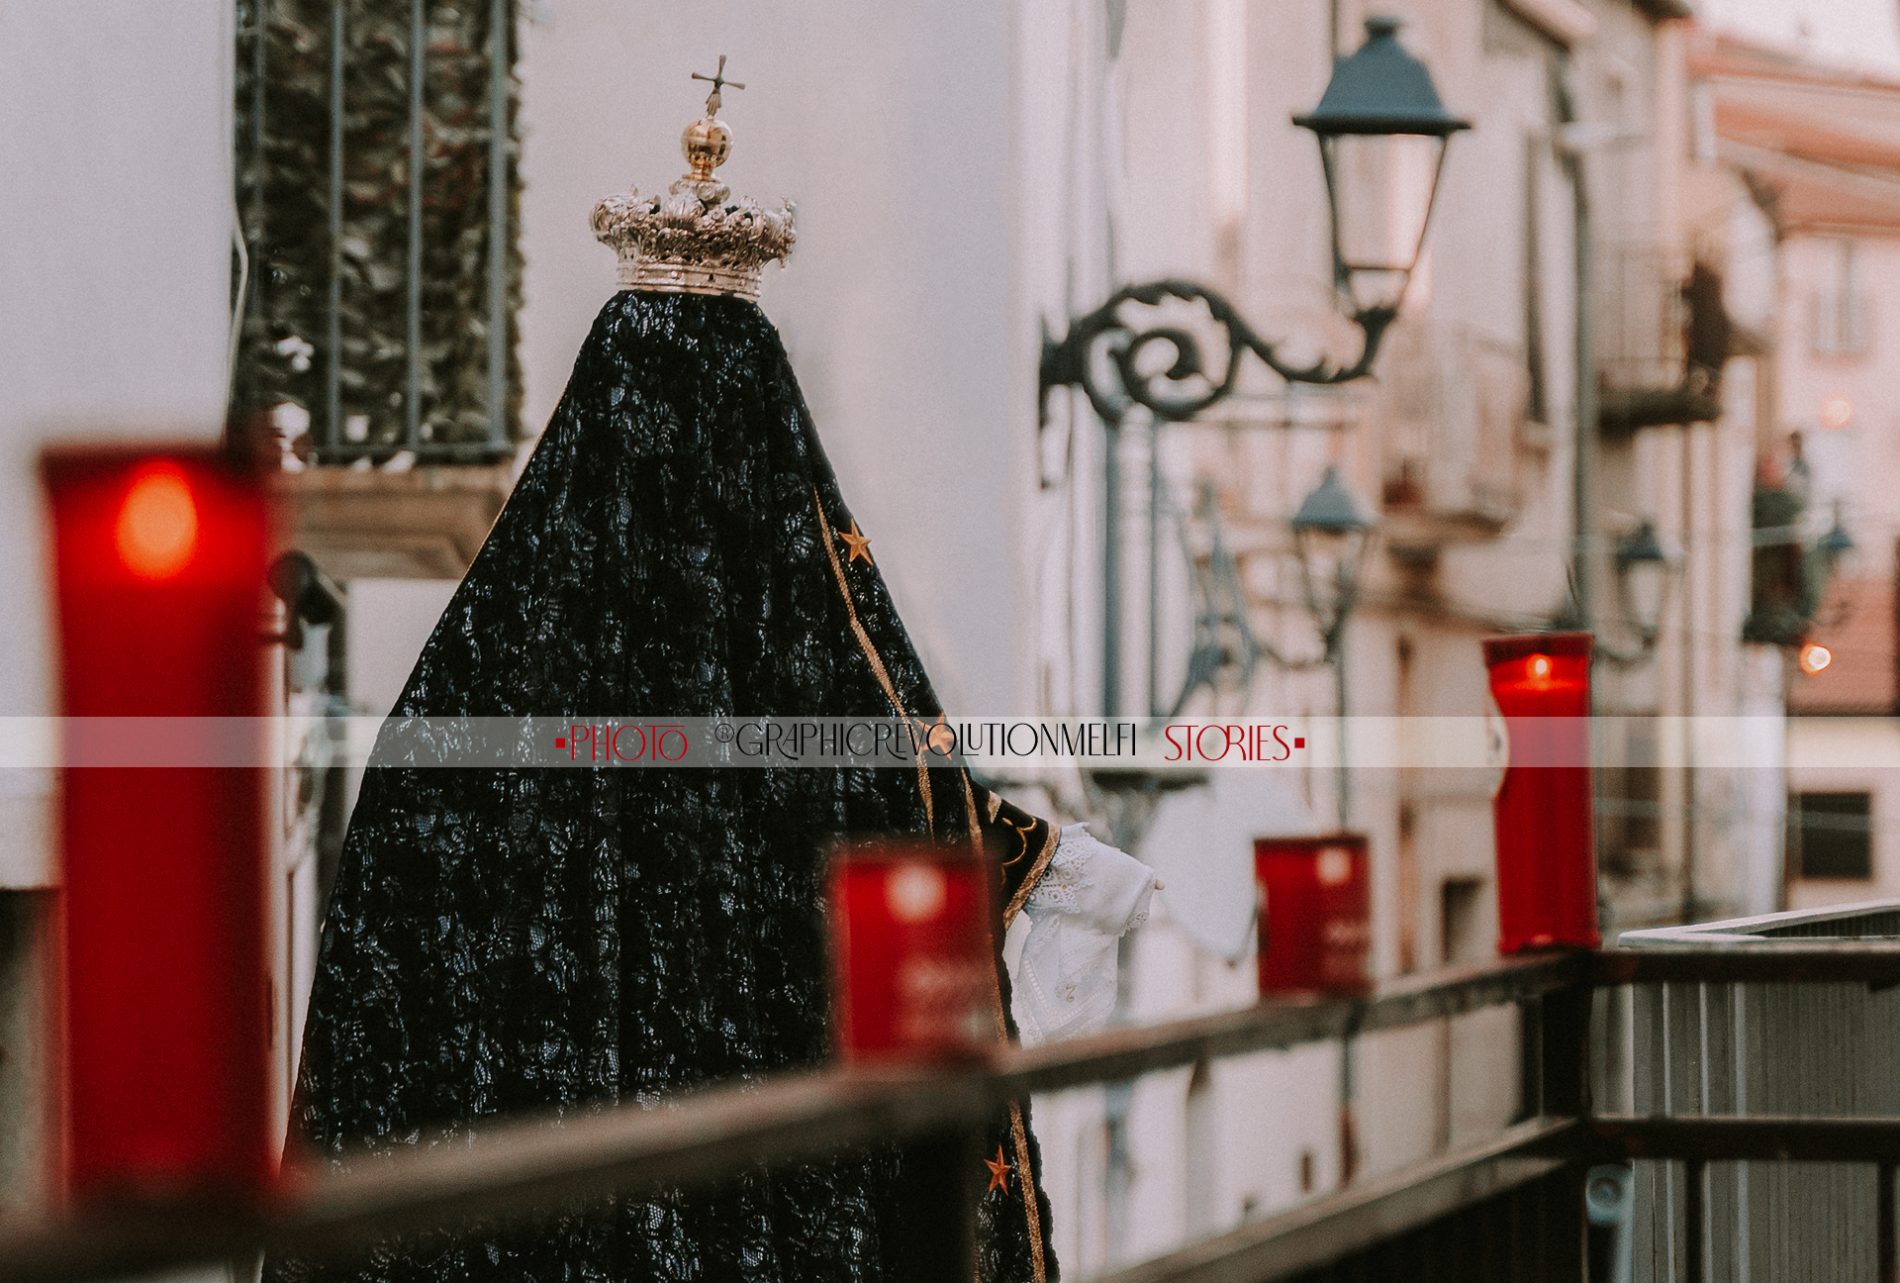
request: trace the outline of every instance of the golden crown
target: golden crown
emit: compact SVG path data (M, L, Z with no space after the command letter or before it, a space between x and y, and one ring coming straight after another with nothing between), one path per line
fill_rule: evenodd
M591 222L597 238L617 252L619 284L625 289L738 296L756 302L762 268L769 262L786 258L795 240L793 204L786 202L771 210L750 199L733 200L730 187L717 179L715 171L731 152L731 130L716 116L724 87L743 89L745 85L725 79L723 54L712 77L695 72L692 78L712 82L704 116L688 125L682 135L682 148L690 171L671 184L664 195L641 196L636 189L601 200L594 208Z

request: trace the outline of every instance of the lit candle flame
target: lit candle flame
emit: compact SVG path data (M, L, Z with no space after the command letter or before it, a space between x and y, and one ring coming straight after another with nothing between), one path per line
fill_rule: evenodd
M154 465L135 478L119 511L115 532L115 548L127 568L141 577L153 579L166 578L179 572L191 559L198 540L199 520L192 492L182 472L168 465Z

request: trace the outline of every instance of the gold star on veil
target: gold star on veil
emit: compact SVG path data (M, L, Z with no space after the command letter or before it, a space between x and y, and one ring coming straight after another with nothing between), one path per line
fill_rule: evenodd
M854 562L860 558L870 565L874 565L869 549L870 538L860 533L857 523L854 518L848 531L839 532L839 537L849 548L847 562Z
M1013 1167L1005 1160L1003 1148L999 1144L995 1160L984 1159L984 1165L989 1170L990 1179L985 1194L1000 1189L1006 1194L1009 1190L1008 1179Z

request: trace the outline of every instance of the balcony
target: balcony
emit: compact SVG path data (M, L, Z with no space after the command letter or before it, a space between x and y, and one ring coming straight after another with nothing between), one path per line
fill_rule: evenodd
M1804 477L1779 477L1768 471L1758 478L1751 497L1750 599L1742 630L1744 642L1784 646L1796 646L1807 636L1820 603L1823 569L1804 532L1808 519L1808 494Z
M517 46L506 0L440 7L425 26L420 10L239 4L234 69L235 199L245 241L237 280L240 316L231 402L247 420L272 419L287 451L308 466L275 479L297 520L294 541L335 578L459 578L510 491L521 432L519 168Z
M1594 313L1599 386L1599 421L1602 431L1616 436L1644 427L1713 421L1721 415L1720 386L1723 367L1731 350L1731 326L1723 302L1721 276L1711 265L1653 245L1629 244L1607 248L1599 255Z
M1376 425L1381 448L1383 535L1388 545L1401 550L1495 537L1517 516L1541 450L1542 428L1529 418L1530 379L1520 351L1468 327L1402 321L1391 334L1379 387L1367 409L1368 421Z
M1029 1094L1120 1081L1220 1058L1435 1025L1490 1007L1514 1010L1521 1077L1496 1087L1510 1094L1515 1119L1494 1135L1449 1146L1401 1169L1370 1174L1146 1261L1115 1264L1111 1283L1300 1278L1508 1280L1609 1278L1634 1247L1634 1280L1795 1277L1775 1262L1826 1266L1826 1277L1896 1277L1895 1173L1900 1157L1900 1060L1890 1053L1900 1010L1900 903L1625 936L1625 949L1525 956L1398 980L1365 999L1289 1000L998 1056L979 1067L871 1075L836 1071L702 1093L671 1110L619 1109L567 1120L557 1129L526 1120L492 1130L466 1145L415 1152L350 1176L302 1184L262 1210L202 1205L118 1210L0 1236L0 1256L20 1283L121 1276L275 1249L335 1255L418 1229L492 1217L523 1218L584 1196L720 1183L758 1163L801 1159L846 1146L893 1139L928 1157L931 1172L974 1171L980 1135L1000 1103ZM941 1268L916 1283L971 1279L975 1184L931 1179L906 1192L915 1225L935 1243ZM1629 1092L1637 1112L1605 1112L1592 1103ZM1605 1069L1626 1044L1635 1052L1629 1077ZM1617 1011L1635 1013L1629 1042Z
M464 574L511 492L515 475L511 463L456 463L443 465L423 464L401 471L324 467L272 475L272 488L294 518L294 545L309 554L332 578L455 579Z

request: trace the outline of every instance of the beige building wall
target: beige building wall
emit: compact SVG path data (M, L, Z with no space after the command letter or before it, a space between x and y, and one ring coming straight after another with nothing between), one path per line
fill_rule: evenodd
M1784 17L1812 21L1811 39L1791 40L1763 14L1733 0L1718 7L1769 49L1743 47L1708 58L1706 150L1718 156L1728 183L1710 182L1703 203L1711 223L1730 210L1731 261L1749 273L1747 321L1771 348L1758 367L1756 434L1759 454L1787 466L1798 436L1808 498L1805 536L1812 542L1839 518L1857 546L1845 582L1852 591L1827 597L1808 635L1836 653L1829 671L1807 678L1790 665L1784 679L1789 707L1786 791L1790 793L1865 793L1871 810L1866 819L1818 817L1815 824L1865 825L1872 867L1870 878L1830 879L1800 875L1798 833L1787 840L1789 872L1774 889L1796 907L1847 902L1886 893L1896 852L1890 735L1897 644L1890 600L1900 513L1890 479L1900 465L1889 386L1900 350L1900 309L1892 298L1900 281L1900 192L1891 155L1880 151L1896 120L1895 13L1873 16L1853 6L1791 6ZM1857 47L1843 48L1837 36L1851 28L1861 33ZM1752 192L1733 175L1747 166L1756 177ZM1724 104L1733 104L1733 126L1718 130ZM1863 139L1877 145L1874 153L1855 150ZM1779 127L1764 134L1763 118Z
M613 289L611 256L587 232L588 210L606 192L663 185L678 170L677 131L698 110L699 88L684 78L723 51L746 90L728 95L735 189L800 201L800 244L787 272L767 275L764 306L782 329L829 449L947 703L980 714L1095 711L1099 685L1101 433L1060 406L1038 433L1034 367L1044 324L1057 331L1119 281L1175 272L1216 283L1268 332L1351 346L1328 301L1325 198L1313 142L1286 119L1317 100L1330 68L1330 6L1214 0L1023 0L958 7L730 0L633 16L618 0L541 0L522 9L524 359L529 427L546 421L589 321ZM1520 13L1564 4L1398 2L1449 104L1478 125L1454 144L1414 313L1423 352L1447 351L1450 388L1473 350L1541 366L1544 401L1495 451L1455 409L1434 441L1453 495L1502 462L1509 508L1478 535L1426 539L1437 551L1375 549L1368 598L1347 643L1352 712L1471 713L1484 705L1480 634L1547 620L1563 605L1573 532L1575 227L1549 80L1555 60L1573 59L1596 216L1619 236L1675 239L1671 56L1647 21L1620 0L1582 5L1594 33L1569 51ZM0 101L12 119L57 110L60 131L6 133L14 172L52 174L62 197L22 203L6 279L43 283L0 299L0 352L28 354L0 411L0 438L19 458L0 483L17 583L35 583L36 533L26 465L51 408L80 409L85 422L214 430L222 403L230 189L226 9L198 0L156 18L127 0L0 11ZM1037 1103L1064 1263L1078 1275L1280 1207L1338 1179L1340 1048L1324 1046L1148 1080L1125 1098L1095 1091ZM1250 840L1333 824L1332 779L1318 770L1299 780L1231 775L1165 804L1136 848L1169 878L1168 904L1132 947L1128 1013L1149 1020L1252 1001ZM1656 662L1613 682L1631 708L1716 710L1744 701L1736 546L1716 537L1744 523L1753 420L1739 418L1606 452L1588 532L1600 558L1627 518L1652 514L1693 556ZM1315 645L1288 572L1283 522L1330 461L1371 504L1383 498L1396 446L1383 386L1284 398L1262 377L1243 412L1316 425L1164 446L1164 475L1179 487L1207 474L1233 483L1236 532L1257 544L1258 627L1294 653ZM1361 779L1348 819L1373 837L1377 971L1387 976L1489 951L1490 799L1478 782L1427 771ZM1356 1050L1363 1171L1387 1169L1499 1120L1472 1102L1517 1069L1512 1028L1492 1021L1367 1040ZM364 702L386 705L442 600L444 584L368 585L352 621ZM0 613L8 711L45 711L44 611ZM1267 673L1249 712L1330 712L1328 675ZM1 854L35 850L43 791L0 818ZM1185 577L1160 582L1163 657L1180 658ZM1702 801L1665 797L1675 852L1702 840L1716 863L1740 857L1680 820ZM1356 47L1360 5L1339 4L1343 44ZM1089 805L1073 779L1048 782L1078 812ZM98 63L73 72L73 48L95 51ZM1438 603L1428 612L1404 604L1420 588Z
M1809 517L1815 534L1828 527L1837 509L1857 545L1852 574L1856 580L1891 582L1896 572L1895 541L1900 528L1900 492L1892 482L1900 473L1900 419L1890 393L1900 356L1900 237L1845 232L1795 236L1782 244L1781 342L1776 381L1780 424L1800 433L1812 475ZM1892 716L1792 716L1787 737L1790 793L1867 793L1871 877L1865 879L1789 878L1789 907L1804 908L1881 897L1900 890L1900 733ZM1815 639L1838 648L1841 662L1861 668L1894 664L1900 651L1894 620L1846 619L1831 627L1825 618L1815 631ZM1891 601L1891 594L1860 594L1863 613Z
M1789 884L1788 907L1801 909L1900 896L1900 723L1891 718L1795 717L1788 722L1789 789L1796 791L1867 792L1871 827L1872 876L1867 879L1798 879Z
M1813 476L1810 514L1818 529L1826 529L1837 503L1858 544L1855 574L1874 579L1893 574L1895 538L1900 524L1900 404L1894 399L1894 376L1900 365L1900 235L1844 230L1796 232L1780 247L1783 277L1777 386L1778 420L1784 431L1800 431Z

